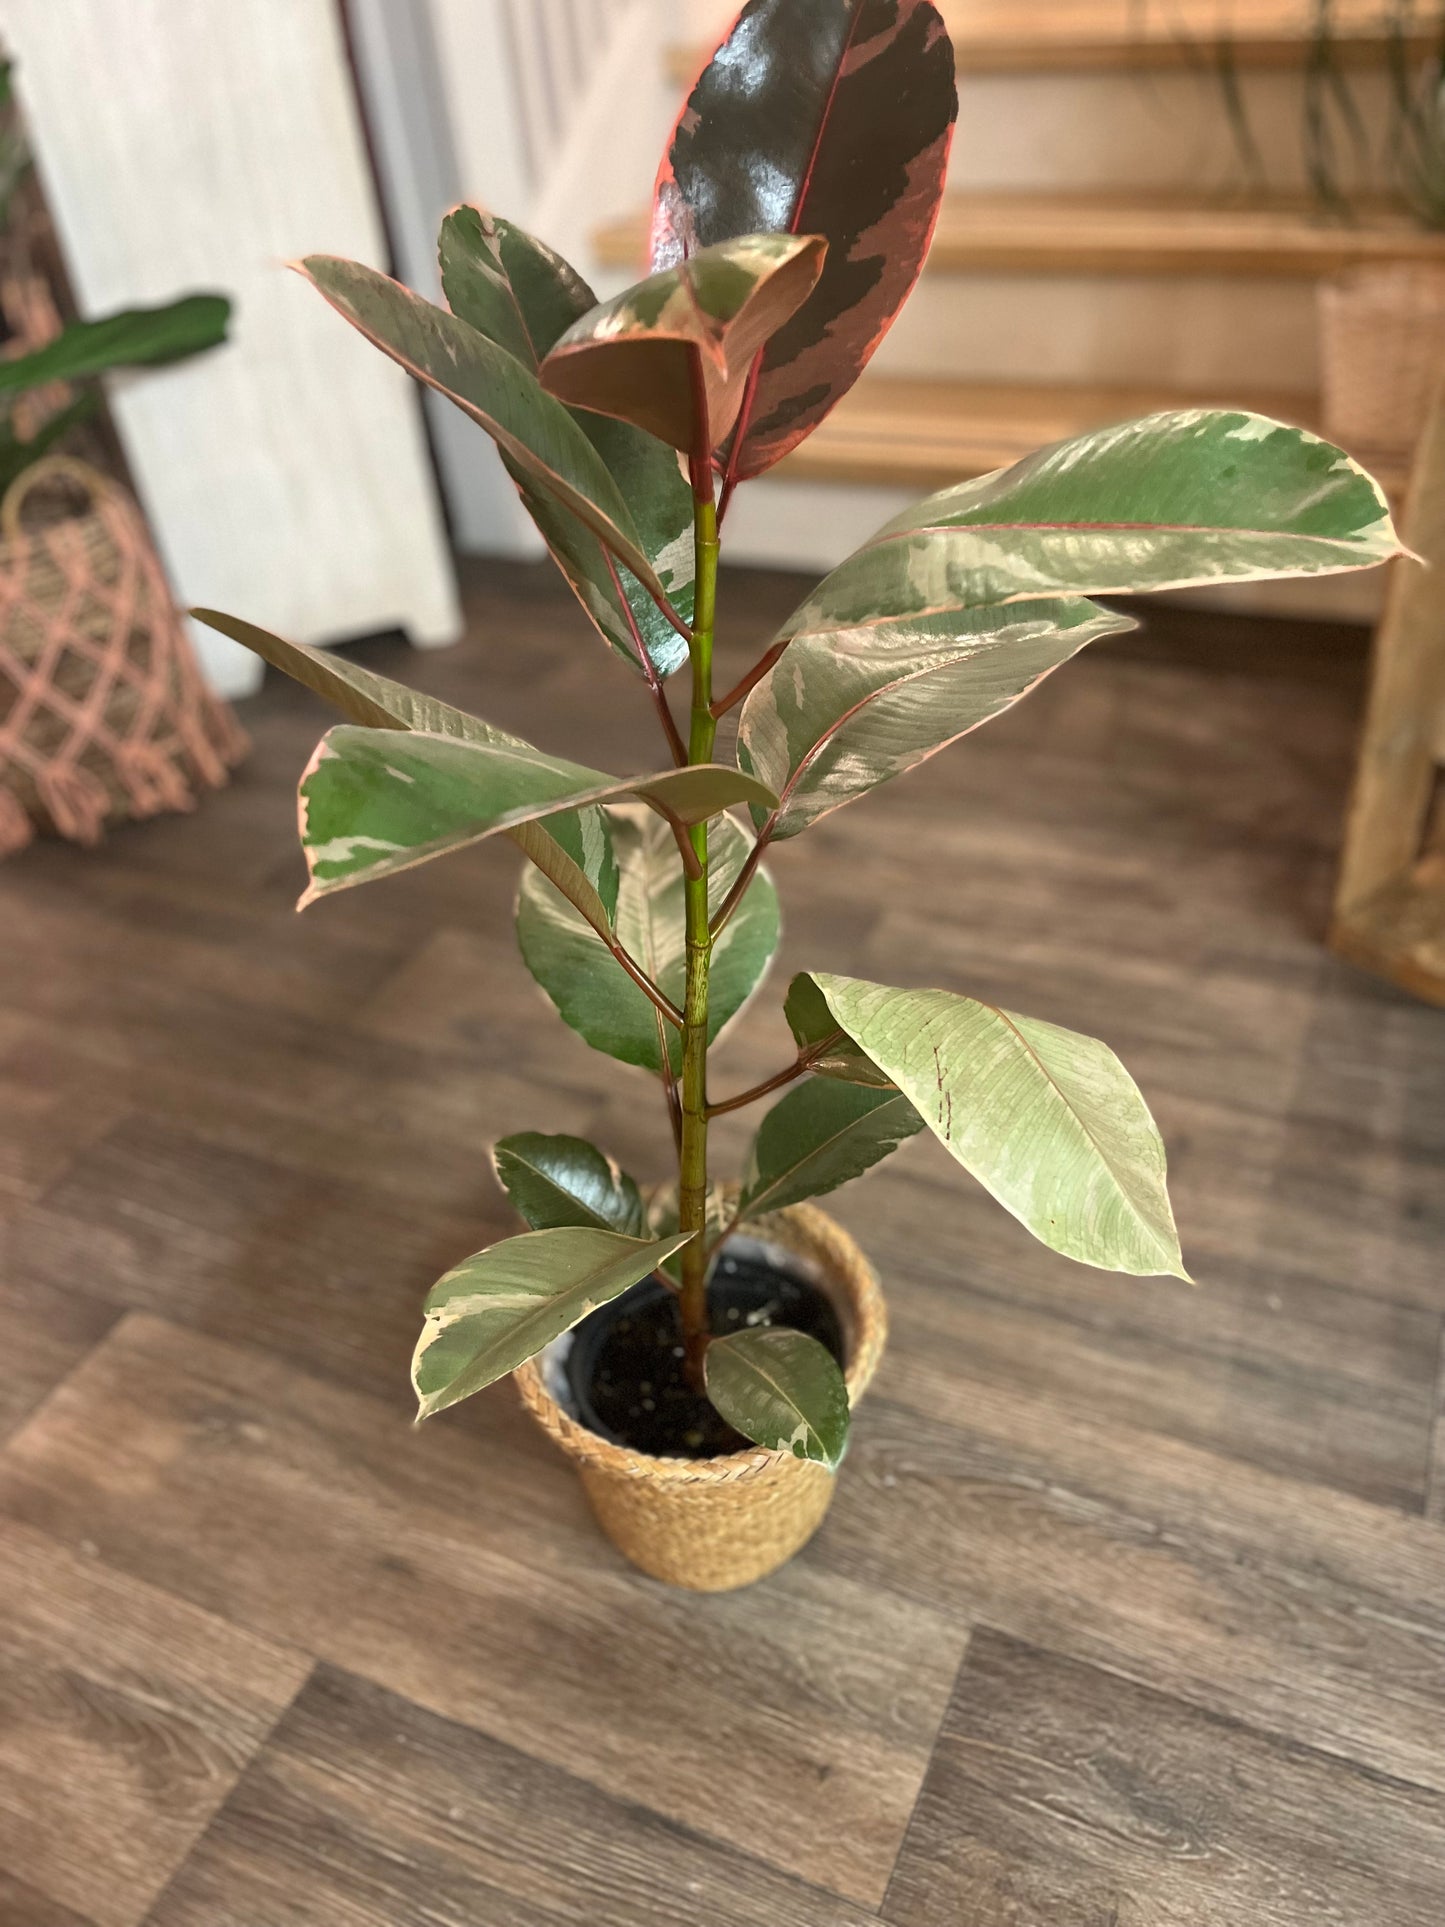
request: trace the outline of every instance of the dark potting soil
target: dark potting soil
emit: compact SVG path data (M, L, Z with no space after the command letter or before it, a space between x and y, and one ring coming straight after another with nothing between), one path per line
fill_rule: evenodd
M590 1314L577 1326L565 1366L580 1420L607 1440L656 1456L708 1458L736 1451L749 1443L723 1420L707 1400L687 1387L676 1295L652 1277ZM799 1272L777 1266L759 1256L723 1250L708 1281L713 1334L720 1337L754 1326L783 1325L818 1338L843 1365L843 1337L837 1313L825 1293Z

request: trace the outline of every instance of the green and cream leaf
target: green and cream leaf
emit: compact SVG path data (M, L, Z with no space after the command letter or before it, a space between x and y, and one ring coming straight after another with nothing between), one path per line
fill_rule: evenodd
M841 1027L893 1079L952 1155L1045 1245L1083 1263L1135 1275L1186 1276L1167 1192L1165 1148L1143 1098L1113 1051L1094 1039L947 991L902 989L812 972L815 984Z
M608 1229L633 1237L643 1238L648 1231L642 1198L634 1180L590 1142L574 1136L522 1133L506 1137L493 1147L492 1158L497 1177L520 1216L535 1230L574 1226Z
M741 801L767 800L771 793L753 779L719 766L702 765L622 780L517 744L470 742L447 736L396 733L342 725L324 736L303 776L300 789L301 842L312 879L301 906L325 894L395 873L500 832L621 797L638 796L681 826L696 824Z
M518 941L527 965L565 1021L592 1047L651 1072L660 1072L666 1047L675 1074L681 1067L681 1040L675 1028L661 1025L654 1007L566 902L537 875L523 876L517 918ZM665 824L652 813L624 806L606 811L621 876L615 919L617 940L680 1009L684 997L686 965L683 880L675 843ZM780 920L776 891L765 870L761 870L713 947L709 981L709 1040L713 1042L739 1013L760 984L779 942ZM736 879L752 843L738 823L725 816L715 820L709 834L709 901L716 910Z
M925 617L1046 596L1118 594L1351 571L1387 561L1402 551L1383 493L1367 472L1342 451L1312 434L1251 413L1195 409L1162 413L1055 444L1004 470L932 495L895 518L827 577L785 624L779 637L835 632L884 620Z
M464 205L450 212L441 226L439 258L443 288L452 311L513 357L535 380L543 358L572 323L597 305L591 288L563 258L515 224ZM638 648L645 649L658 676L667 677L687 660L686 644L646 591L566 504L506 453L502 457L523 501L584 609L604 639L639 672ZM632 511L642 545L678 617L690 624L693 612L692 493L673 452L643 431L589 411L569 411L598 453Z
M666 592L646 553L630 507L599 454L569 411L549 395L518 360L456 315L435 306L375 270L331 256L309 256L297 266L340 314L402 367L455 402L493 437L499 447L532 481L570 510L657 600L666 601Z
M370 671L338 654L292 643L239 618L198 607L189 612L197 620L246 647L342 711L353 722L368 728L399 730L454 738L462 742L515 749L534 757L540 754L531 744L468 713ZM597 931L609 931L617 900L618 873L604 816L593 806L516 826L505 832Z
M750 1151L737 1212L738 1220L753 1218L828 1193L864 1173L925 1126L918 1112L902 1091L876 1089L829 1079L810 1079L782 1097L764 1117Z
M795 835L832 810L917 765L1010 707L1091 640L1133 629L1134 621L1079 598L993 606L907 621L879 622L795 637L747 697L739 722L739 765L767 782L782 799L772 834L775 840Z
M723 1418L745 1437L766 1448L822 1464L835 1471L847 1448L849 1405L846 1382L834 1358L818 1340L788 1327L760 1327L711 1341L705 1355L705 1382L709 1399Z
M412 1360L412 1380L423 1419L456 1403L517 1368L600 1305L605 1304L654 1271L687 1238L639 1239L596 1228L569 1227L524 1233L479 1252L445 1275L426 1297L424 1327Z

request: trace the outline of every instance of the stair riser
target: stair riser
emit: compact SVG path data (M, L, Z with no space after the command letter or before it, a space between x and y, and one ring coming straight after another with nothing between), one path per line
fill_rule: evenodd
M1223 111L1218 81L1208 74L961 76L959 117L949 179L955 189L1014 188L1173 188L1202 192L1239 183L1240 165ZM1242 90L1271 186L1281 189L1307 186L1302 132L1304 89L1298 74L1243 75ZM1388 84L1377 72L1350 76L1364 125L1374 134L1387 125ZM1358 186L1385 185L1379 164L1354 183Z
M960 379L1147 383L1213 391L1233 385L1308 393L1315 385L1316 295L1313 285L1299 280L1254 278L991 274L924 277L870 366L879 373L944 376Z

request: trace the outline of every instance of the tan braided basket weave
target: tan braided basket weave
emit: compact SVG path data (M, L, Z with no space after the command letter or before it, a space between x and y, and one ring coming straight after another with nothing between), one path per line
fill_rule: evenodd
M806 1543L821 1523L833 1495L835 1476L822 1465L754 1447L708 1461L654 1457L612 1444L569 1417L548 1390L539 1360L530 1360L514 1374L527 1410L576 1463L597 1519L617 1547L644 1572L674 1585L702 1592L731 1590L754 1582L781 1566ZM801 1204L757 1221L756 1235L811 1261L843 1321L850 1405L855 1407L873 1378L887 1337L886 1310L876 1275L854 1241L820 1209Z
M27 468L0 501L0 857L24 847L38 827L85 844L96 843L108 823L193 808L198 791L223 785L246 749L246 739L228 708L205 686L139 508L123 488L88 464L67 456L48 456Z

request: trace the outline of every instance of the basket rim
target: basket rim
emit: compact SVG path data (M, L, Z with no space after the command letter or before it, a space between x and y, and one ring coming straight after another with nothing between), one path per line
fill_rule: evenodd
M797 1204L758 1218L751 1227L758 1234L814 1260L829 1277L848 1313L849 1354L845 1374L851 1410L863 1396L874 1377L887 1335L887 1313L882 1289L874 1269L854 1239L825 1212L811 1204ZM812 1464L780 1450L752 1446L715 1458L696 1460L649 1454L612 1443L567 1414L548 1390L537 1358L533 1357L512 1373L525 1407L564 1451L581 1465L659 1485L720 1485L786 1465L802 1468Z

